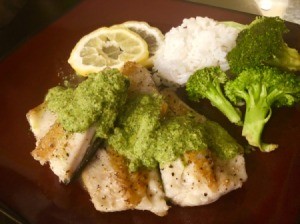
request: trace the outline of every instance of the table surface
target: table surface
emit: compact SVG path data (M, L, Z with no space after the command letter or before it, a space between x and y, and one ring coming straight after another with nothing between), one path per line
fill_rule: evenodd
M135 221L139 223L150 223L154 220L158 223L196 223L199 216L208 216L217 212L223 218L231 221L233 213L237 218L236 222L257 223L258 220L267 223L286 220L290 223L299 217L300 196L298 192L300 185L298 175L300 170L299 163L300 155L298 138L300 138L299 107L282 109L274 112L273 118L266 129L266 140L273 139L283 147L270 155L260 153L254 153L248 156L248 167L250 178L242 189L225 196L218 202L206 207L198 208L171 208L169 216L159 219L147 213L132 212L111 214L100 214L94 210L86 195L78 195L81 190L75 186L64 187L59 184L56 177L51 173L47 167L42 167L30 157L30 152L34 146L34 140L29 130L25 115L28 110L42 101L46 90L60 82L59 73L68 74L70 69L66 61L72 48L81 36L102 25L111 25L130 19L143 20L148 21L165 32L188 16L210 16L216 19L231 19L246 23L251 21L252 15L173 0L129 0L111 0L103 5L104 14L100 14L94 7L100 7L101 0L87 0L75 7L80 1L69 1L64 5L61 0L51 0L37 1L26 1L12 19L3 25L1 29L1 43L8 43L1 45L2 62L0 64L0 83L5 84L0 90L1 117L0 130L1 135L0 148L0 177L2 177L0 184L1 199L18 212L37 223L42 223L42 218L47 217L50 221L67 218L79 224L81 220L93 220L95 224L99 219L108 224L112 220ZM300 34L299 27L294 24L288 24L293 32L287 36L287 41L300 50ZM104 10L113 9L118 1L123 6L116 9L118 17ZM136 12L135 7L143 8L145 4L148 10ZM220 220L219 217L211 216L205 221ZM32 13L36 10L41 13L39 15ZM13 191L17 196L8 196ZM121 7L132 7L125 11ZM157 8L157 4L161 4L163 8ZM219 118L222 124L227 122ZM11 37L16 38L9 42ZM284 130L289 130L287 135Z
M80 2L83 0L42 0L44 1L36 0L1 0L0 5L0 60L4 58L13 52L31 37L36 34L43 29L66 13Z
M42 0L44 1L36 0L2 0L0 3L0 43L6 43L0 45L0 61L19 47L32 36L66 13L80 2L85 0ZM273 3L273 10L262 10L259 6L259 0L188 0L188 1L220 7L259 15L265 14L266 15L281 15L286 20L291 22L300 24L300 0L264 0L265 1Z

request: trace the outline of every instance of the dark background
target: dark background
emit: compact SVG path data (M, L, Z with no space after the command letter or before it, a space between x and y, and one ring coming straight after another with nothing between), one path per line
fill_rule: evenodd
M231 19L245 24L253 19L252 15L174 0L86 0L70 11L80 1L60 0L0 0L0 55L2 60L0 64L0 103L1 107L0 114L1 119L0 126L1 139L0 144L0 194L2 202L21 214L33 223L144 223L198 223L202 221L206 223L300 223L299 209L300 201L299 163L300 159L299 142L300 137L299 106L274 111L271 119L265 130L264 140L277 142L282 148L271 154L252 153L247 156L247 170L249 177L243 188L223 197L218 203L203 207L181 208L173 207L167 217L159 218L149 213L136 211L129 211L103 215L95 210L80 185L64 186L59 184L55 176L47 167L42 167L30 157L29 153L35 143L24 116L29 109L41 102L47 89L60 82L61 73L67 75L72 72L66 60L71 50L80 37L100 26L116 24L128 20L138 20L147 21L158 27L164 32L180 22L184 18L199 15L226 20ZM228 122L210 107L194 105L196 110L228 128ZM288 43L300 50L300 37L299 26L295 24L288 24L292 31L287 37ZM240 132L231 127L230 131L235 137L240 136ZM0 217L0 224L9 222ZM64 14L62 20L56 20ZM56 23L49 26L55 19Z
M65 13L81 1L82 0L0 0L0 61L13 52L20 46L28 39L33 35L37 33L46 27ZM11 224L18 223L8 219L7 217L0 212L0 224Z
M17 48L30 37L41 30L64 14L65 13L81 1L82 0L0 0L0 61Z

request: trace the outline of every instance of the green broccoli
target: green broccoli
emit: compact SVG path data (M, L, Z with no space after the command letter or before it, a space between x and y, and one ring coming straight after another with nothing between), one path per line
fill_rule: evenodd
M236 46L227 54L227 58L232 74L238 74L246 68L255 66L268 65L279 67L285 70L296 71L300 71L300 55L296 49L288 47L283 38L283 34L289 32L283 20L278 17L267 17L259 16L251 23L241 30L236 40Z
M237 103L242 100L246 103L246 108L243 127L242 134L247 140L250 145L260 148L261 151L268 152L277 148L278 146L274 144L261 143L261 135L264 127L270 118L272 110L271 109L272 106L278 107L287 106L291 106L295 103L300 100L300 78L291 72L281 70L275 67L265 66L260 66L258 67L248 68L242 72L233 80L228 81L225 85L225 93L227 96L233 103Z
M195 73L191 75L186 84L186 90L190 99L194 101L198 101L199 99L206 98L210 100L211 104L217 108L233 123L238 125L242 125L241 114L239 110L233 106L230 102L225 96L222 89L221 85L227 81L227 75L223 72L219 66L217 67L208 67L201 69L197 70Z

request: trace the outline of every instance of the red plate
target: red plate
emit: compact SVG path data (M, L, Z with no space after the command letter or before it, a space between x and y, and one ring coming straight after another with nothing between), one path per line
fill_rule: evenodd
M14 209L32 223L54 224L69 223L75 224L88 223L144 223L189 223L296 223L300 221L300 153L300 106L275 110L270 121L265 129L263 138L267 142L277 143L281 146L274 152L267 154L256 152L246 155L248 179L243 188L230 193L211 205L186 208L173 206L166 217L157 217L149 212L135 211L108 213L97 212L90 201L88 195L77 183L67 186L60 184L47 166L43 167L31 157L30 153L36 145L25 116L27 111L42 102L47 89L58 84L63 76L72 74L72 70L67 63L70 52L77 41L84 35L101 26L108 26L130 20L137 20L146 21L152 25L159 27L164 33L172 27L181 24L183 18L199 16L206 16L219 20L232 20L244 23L250 22L254 17L248 14L180 1L164 0L136 0L124 1L118 0L102 1L90 0L83 2L63 17L32 38L0 64L1 125L0 158L0 200ZM240 136L241 130L229 124L224 117L206 103L191 105L209 117L216 120L228 128L229 132L243 144L244 140ZM300 49L300 29L298 25L288 23L291 32L286 36L286 40L290 46Z

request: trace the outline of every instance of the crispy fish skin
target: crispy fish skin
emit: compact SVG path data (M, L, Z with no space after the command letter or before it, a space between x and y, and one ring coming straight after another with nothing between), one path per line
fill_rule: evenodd
M105 148L103 149L99 149L95 157L83 171L81 176L82 184L89 194L92 202L97 210L103 212L111 212L135 209L140 210L147 210L159 216L163 216L167 214L169 207L166 202L160 175L158 170L140 170L131 174L128 168L126 159L122 156L117 154L112 148ZM159 93L149 73L146 69L132 62L125 63L122 73L128 77L130 81L129 92L128 94L130 98L136 94L144 94Z
M195 206L208 204L213 202L220 198L223 195L242 186L243 182L247 181L247 175L245 165L245 161L243 155L238 155L231 159L227 160L222 160L208 150L203 150L199 151L194 151L186 152L182 158L178 158L177 160L167 164L160 165L160 170L166 196L168 198L175 204L182 206ZM172 89L166 89L160 92L164 96L169 108L173 114L178 115L192 114L195 118L195 122L205 122L206 118L196 112L182 101L175 93Z

